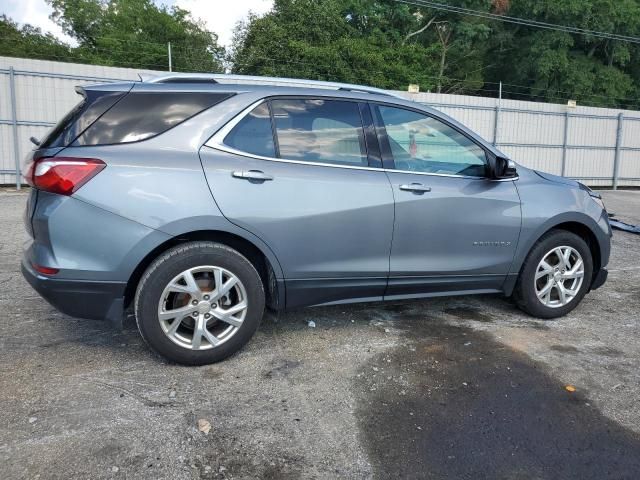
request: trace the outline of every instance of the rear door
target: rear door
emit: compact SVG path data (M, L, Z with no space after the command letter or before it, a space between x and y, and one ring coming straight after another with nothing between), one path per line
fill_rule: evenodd
M364 105L348 99L306 98L275 98L254 104L209 140L200 152L207 179L219 208L229 220L255 234L268 244L279 260L286 279L288 307L325 303L350 299L381 299L384 293L388 273L394 210L393 194L385 173L371 164L376 159L368 152L362 113L371 124L369 109Z
M487 178L487 158L484 149L457 128L439 119L414 110L386 105L374 105L374 109L385 165L396 200L394 233L390 264L390 274L387 297L470 291L496 291L501 288L511 265L520 232L521 218L520 201L513 180L498 181Z

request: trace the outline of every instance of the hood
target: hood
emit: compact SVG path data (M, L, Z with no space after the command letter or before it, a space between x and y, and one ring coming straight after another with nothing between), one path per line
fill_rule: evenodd
M579 187L579 182L572 179L568 178L534 170L535 173L542 178L550 182L559 183L574 187Z

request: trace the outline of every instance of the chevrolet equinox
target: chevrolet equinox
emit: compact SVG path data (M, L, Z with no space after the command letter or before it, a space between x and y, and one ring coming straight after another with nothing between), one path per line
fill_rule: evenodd
M62 312L76 317L108 320L121 325L126 312L133 312L142 337L153 350L175 362L194 365L220 361L238 350L254 335L266 308L281 310L305 306L502 292L531 316L547 319L562 316L574 309L587 293L605 283L612 234L601 196L576 181L518 166L496 148L453 119L433 109L372 88L344 84L222 75L169 74L146 81L102 84L76 88L83 100L30 152L23 174L32 187L24 216L29 238L21 267L25 277L41 295Z

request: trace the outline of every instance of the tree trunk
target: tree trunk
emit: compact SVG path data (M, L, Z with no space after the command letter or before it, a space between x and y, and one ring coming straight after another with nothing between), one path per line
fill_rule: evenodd
M452 32L450 28L448 28L448 22L444 22L443 25L438 25L437 31L440 42L442 49L440 61L439 75L438 76L437 93L441 93L442 87L442 82L446 65L446 58L448 51L450 37L451 39Z
M444 74L446 63L447 48L444 45L441 54L439 73L438 80L437 89L437 93L441 93L442 87L442 82Z

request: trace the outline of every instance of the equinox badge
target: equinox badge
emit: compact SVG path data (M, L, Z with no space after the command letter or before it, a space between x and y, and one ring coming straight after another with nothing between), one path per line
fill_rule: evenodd
M486 246L503 247L507 247L511 245L511 241L474 241L473 244L475 246Z

